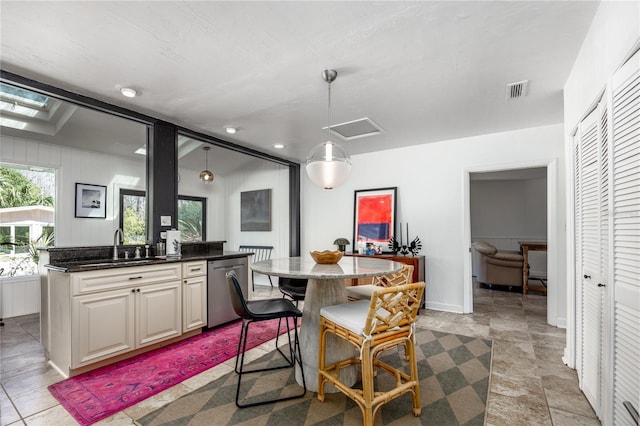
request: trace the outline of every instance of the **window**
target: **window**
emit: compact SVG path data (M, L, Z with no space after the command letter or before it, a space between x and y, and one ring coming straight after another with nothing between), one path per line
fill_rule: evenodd
M37 273L37 254L36 247L49 246L53 244L54 216L55 174L53 170L24 165L8 164L2 163L0 167L0 224L0 276L31 275Z
M145 244L147 239L146 236L146 197L144 191L120 189L120 228L122 229L124 238L124 244Z
M11 233L11 226L0 226L0 254L12 254L13 246L9 244L12 242Z
M145 244L147 231L146 228L146 195L144 191L120 189L120 227L123 231L124 239L124 244ZM189 242L202 241L206 240L206 198L200 197L183 196L178 195L178 228L181 232L181 237L183 242Z
M198 197L178 196L178 228L181 232L181 237L183 242L193 242L206 240L206 198Z
M15 250L15 254L22 254L28 252L28 245L30 242L30 233L29 226L15 226L15 244L16 242Z

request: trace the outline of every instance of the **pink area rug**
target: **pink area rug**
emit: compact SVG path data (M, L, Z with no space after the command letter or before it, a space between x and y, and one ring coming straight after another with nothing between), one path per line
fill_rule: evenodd
M235 357L240 333L241 321L236 321L187 339L141 355L73 377L49 386L49 390L54 396L82 426L90 425L221 363ZM278 324L277 320L252 323L247 343L247 348L253 348L275 337ZM287 327L282 327L281 333L285 332Z

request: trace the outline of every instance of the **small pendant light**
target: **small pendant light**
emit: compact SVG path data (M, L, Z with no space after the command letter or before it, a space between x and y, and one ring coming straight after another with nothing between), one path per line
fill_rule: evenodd
M214 179L214 175L208 168L208 152L210 149L209 145L202 148L205 152L206 160L206 168L200 174L200 180L204 183L211 183Z

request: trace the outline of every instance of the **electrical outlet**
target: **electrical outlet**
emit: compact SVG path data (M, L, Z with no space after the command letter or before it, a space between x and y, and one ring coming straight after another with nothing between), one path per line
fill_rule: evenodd
M162 231L164 232L160 232L160 237L161 239L165 239L166 241L166 232Z
M161 216L161 226L171 226L171 216Z

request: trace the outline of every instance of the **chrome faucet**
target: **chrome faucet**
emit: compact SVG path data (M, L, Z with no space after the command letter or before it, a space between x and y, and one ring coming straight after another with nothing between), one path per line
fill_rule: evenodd
M115 230L114 237L113 258L113 260L118 260L118 249L117 251L118 244L122 244L123 242L123 231L119 228Z

